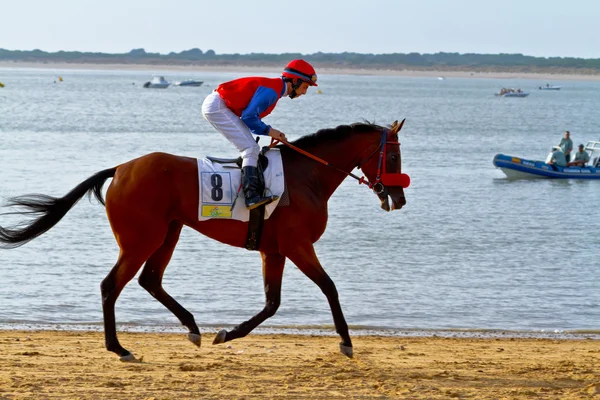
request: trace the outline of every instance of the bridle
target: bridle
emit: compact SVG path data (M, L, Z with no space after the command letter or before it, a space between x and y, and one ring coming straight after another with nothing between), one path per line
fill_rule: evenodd
M394 172L387 172L387 167L385 161L387 154L387 145L400 145L399 141L387 141L387 137L390 131L389 129L383 129L381 139L379 145L367 159L356 167L362 170L363 165L367 164L372 157L379 152L379 157L376 177L373 182L369 182L364 176L359 177L352 173L343 170L318 157L299 148L286 141L282 141L272 138L269 147L270 149L280 142L294 150L312 159L338 171L357 180L359 184L365 184L377 194L382 193L386 187L399 186L405 188L409 187L410 183L410 177L406 174ZM400 128L404 122L402 121Z
M368 182L364 176L358 179L359 180L359 184L364 183L377 194L382 193L385 189L385 187L390 187L399 186L405 188L409 187L410 183L410 177L406 174L394 172L387 172L387 166L384 160L387 160L387 145L400 145L399 141L387 141L389 130L385 129L382 133L382 135L379 146L375 150L363 163L357 166L360 170L379 150L379 157L375 182Z

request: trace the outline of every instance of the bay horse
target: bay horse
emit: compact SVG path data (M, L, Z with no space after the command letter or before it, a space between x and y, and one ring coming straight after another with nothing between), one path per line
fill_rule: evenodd
M116 334L115 303L123 289L142 267L139 284L176 316L189 331L188 339L200 347L201 336L193 315L166 292L162 285L163 274L170 260L184 225L220 242L237 247L245 247L248 223L232 220L213 219L198 222L199 192L197 159L162 153L151 153L97 173L78 185L62 198L33 194L10 198L5 206L16 208L7 214L31 215L35 218L10 228L0 226L0 247L11 248L20 246L41 235L57 224L84 195L93 195L103 204L120 251L116 264L101 283L102 303L106 349L119 355L122 361L137 361L133 354L121 346ZM379 198L383 209L387 211L401 208L406 204L404 189L409 183L408 175L402 174L398 132L402 125L396 121L388 128L369 123L357 123L319 131L292 142L290 147L279 143L290 202L289 206L278 207L264 223L259 250L261 255L266 304L260 312L232 329L219 331L212 344L222 343L243 337L276 312L279 306L283 271L286 257L321 289L329 303L336 331L341 337L340 350L345 356L353 357L352 343L334 283L321 266L313 246L325 231L328 216L327 201L345 178L350 175L372 188ZM350 173L355 168L361 169L367 180ZM112 179L103 200L102 187L108 178ZM315 156L310 159L303 152Z

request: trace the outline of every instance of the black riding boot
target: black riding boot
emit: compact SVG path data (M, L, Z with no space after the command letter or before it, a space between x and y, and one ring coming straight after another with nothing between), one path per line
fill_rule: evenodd
M257 167L249 166L242 167L242 186L244 193L246 207L251 210L260 206L268 204L277 199L277 196L273 196L263 197L264 190L264 186Z

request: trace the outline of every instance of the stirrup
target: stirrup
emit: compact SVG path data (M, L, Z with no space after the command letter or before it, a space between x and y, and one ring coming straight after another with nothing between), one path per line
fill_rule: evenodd
M274 196L271 196L259 198L259 200L253 203L248 204L250 200L246 199L246 206L248 210L252 210L259 207L263 205L267 205L271 203L279 198L279 196L278 196L272 195Z

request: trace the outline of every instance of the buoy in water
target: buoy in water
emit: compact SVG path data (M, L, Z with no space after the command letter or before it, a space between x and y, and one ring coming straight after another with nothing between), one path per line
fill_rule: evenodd
M58 78L59 82L62 82L64 80L62 79L64 78L60 77Z
M317 90L316 94L322 94L322 91L321 90Z
M1 81L0 83L0 88L3 88L4 86L4 85Z

